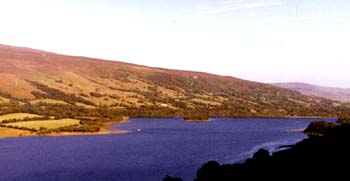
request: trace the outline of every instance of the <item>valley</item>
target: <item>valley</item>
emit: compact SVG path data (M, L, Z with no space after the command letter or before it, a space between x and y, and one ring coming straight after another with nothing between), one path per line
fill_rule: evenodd
M0 115L10 117L4 121L12 124L1 123L2 127L22 129L40 134L55 132L97 132L101 129L104 122L119 122L125 117L183 117L189 120L204 120L210 117L334 117L350 113L350 104L319 97L305 95L297 91L276 87L272 85L249 81L227 76L222 76L200 72L184 71L150 67L120 62L83 57L69 56L27 48L4 45L0 45ZM12 118L10 114L37 114L35 118L21 116ZM74 122L68 121L66 125L64 120L75 120ZM63 125L56 126L61 121Z

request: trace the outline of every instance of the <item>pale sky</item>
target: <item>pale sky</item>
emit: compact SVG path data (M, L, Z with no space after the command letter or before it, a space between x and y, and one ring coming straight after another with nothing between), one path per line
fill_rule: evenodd
M350 66L350 1L346 0L0 0L0 44L5 44L28 47L72 55L78 55L115 60L151 66L179 69L202 71L224 75L228 75L250 80L264 82L305 82L323 85L343 87L350 87L350 74L348 70Z

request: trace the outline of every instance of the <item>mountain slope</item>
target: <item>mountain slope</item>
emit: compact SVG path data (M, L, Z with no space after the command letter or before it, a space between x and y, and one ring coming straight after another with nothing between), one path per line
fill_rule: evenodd
M350 102L350 89L339 88L331 87L319 86L310 84L302 83L275 83L277 84L273 84L273 85L293 90L298 91L306 95L310 95L315 96L322 97L338 101L345 102Z
M51 102L64 102L74 106L81 106L87 108L114 108L120 110L137 110L141 111L162 108L172 110L172 114L182 115L189 110L199 110L211 116L329 116L336 115L349 110L348 106L326 99L306 96L296 91L280 88L271 85L248 81L232 77L228 77L198 72L162 69L143 66L114 61L109 61L83 57L61 55L43 51L4 45L0 45L0 99L3 103L16 101L22 104L29 104L43 100Z

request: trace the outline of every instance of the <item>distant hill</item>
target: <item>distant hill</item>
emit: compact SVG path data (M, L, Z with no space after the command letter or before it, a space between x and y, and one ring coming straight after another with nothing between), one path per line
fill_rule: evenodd
M139 115L147 109L151 115L157 109L167 109L168 113L162 110L158 112L167 115L182 115L191 110L196 113L206 114L210 116L334 116L350 110L348 105L322 98L307 96L296 91L276 87L272 85L248 81L232 77L215 75L207 73L156 68L114 61L110 61L92 58L62 55L28 48L0 45L0 103L5 104L16 102L20 105L33 105L40 103L82 107L87 109L102 108L117 110L132 110L134 115ZM41 106L42 110L48 106ZM27 109L33 109L28 106Z
M302 83L275 83L277 84L273 84L273 85L293 90L298 91L306 95L310 95L315 96L322 97L338 101L345 102L350 102L350 89L339 88L331 87L319 86L310 84Z

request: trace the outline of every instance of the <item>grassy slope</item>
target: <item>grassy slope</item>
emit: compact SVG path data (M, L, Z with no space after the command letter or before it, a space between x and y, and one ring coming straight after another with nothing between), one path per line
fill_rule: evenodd
M29 102L32 104L44 103L49 104L61 104L66 105L69 103L60 100L46 99L39 99L35 100Z
M97 108L94 106L88 105L81 103L76 103L77 106L79 106L90 109Z
M0 127L0 138L14 137L23 136L34 136L35 134L36 133L31 133L30 131L14 129L10 128L6 128Z
M3 103L9 103L10 99L6 98L0 96L0 104Z
M4 120L11 119L22 119L27 117L30 118L40 117L39 115L24 113L15 113L13 114L9 114L0 116L0 122Z
M335 112L340 110L349 109L349 107L330 100L314 97L306 96L298 92L260 83L242 80L232 77L220 76L206 73L154 68L120 62L95 59L83 57L66 56L37 50L0 45L0 93L11 96L16 98L36 100L48 98L62 101L62 97L55 96L33 84L35 82L66 94L73 94L80 98L91 102L96 106L102 106L123 108L139 108L145 106L160 106L165 104L171 108L194 108L230 110L236 110L240 114L254 113L265 114L272 112L277 116L294 115L329 115L328 111ZM35 96L32 91L40 93L41 97Z
M62 127L67 126L79 124L79 120L71 119L63 119L59 120L52 120L34 121L23 122L9 123L4 125L10 125L14 126L30 128L39 129L40 127L44 127L48 129L53 129Z

